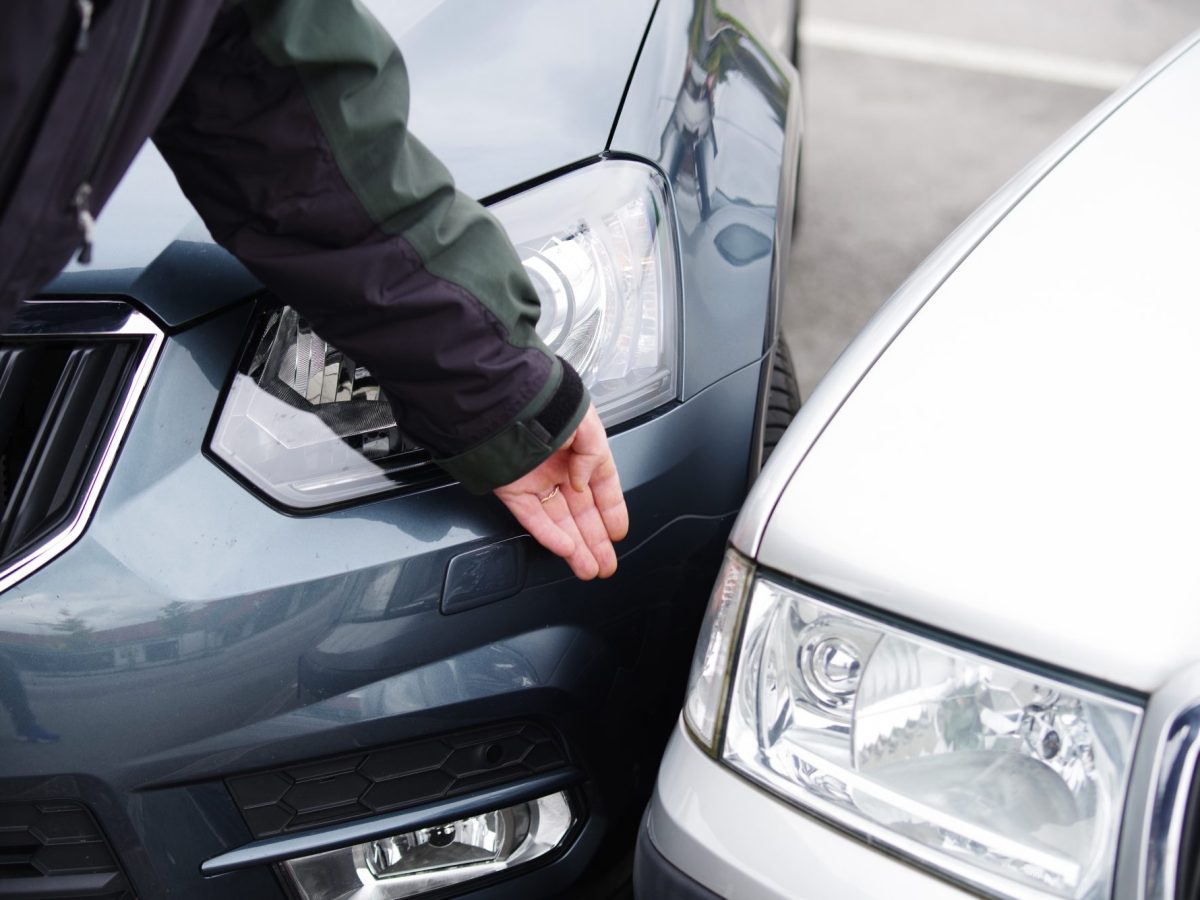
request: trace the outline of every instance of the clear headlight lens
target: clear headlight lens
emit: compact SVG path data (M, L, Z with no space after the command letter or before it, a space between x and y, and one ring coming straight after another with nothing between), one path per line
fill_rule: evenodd
M617 160L592 165L494 206L492 210L506 227L539 294L542 310L537 330L544 342L579 372L605 425L611 426L662 405L677 396L677 291L674 246L666 184L656 170L641 163Z
M1136 706L886 625L766 580L757 580L751 592L730 700L723 759L740 772L802 806L985 891L1002 896L1107 897L1111 888L1117 836L1141 710Z
M677 336L678 296L673 234L665 184L654 168L629 161L607 161L573 172L502 202L491 209L509 231L543 304L537 331L550 348L573 365L588 388L603 422L610 427L673 400L677 393ZM286 506L307 510L438 477L425 455L400 434L390 407L370 373L320 338L292 308L269 311L257 327L260 336L242 361L220 413L210 451L269 497Z

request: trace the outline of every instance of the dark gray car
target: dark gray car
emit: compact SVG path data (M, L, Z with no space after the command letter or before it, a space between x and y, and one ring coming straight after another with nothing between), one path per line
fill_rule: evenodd
M619 877L679 703L698 623L732 521L759 466L764 437L796 401L784 359L776 353L776 314L790 243L800 131L798 83L791 59L795 4L720 5L712 0L563 0L378 2L370 4L399 42L411 70L413 129L505 223L543 297L542 337L581 372L609 429L633 523L614 579L584 584L523 534L496 500L468 495L401 437L370 373L321 340L281 297L270 297L210 238L149 146L101 216L91 267L73 266L19 312L0 345L0 701L0 897L383 898L456 895L541 897Z

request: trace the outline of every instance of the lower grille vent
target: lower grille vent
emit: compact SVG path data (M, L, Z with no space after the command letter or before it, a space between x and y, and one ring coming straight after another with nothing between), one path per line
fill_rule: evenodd
M545 728L529 723L513 723L308 763L229 779L227 783L255 838L262 838L322 825L381 814L498 785L567 765L566 752Z
M63 802L0 803L0 898L51 897L96 898L100 900L129 900L133 898L111 849L88 811L77 803Z

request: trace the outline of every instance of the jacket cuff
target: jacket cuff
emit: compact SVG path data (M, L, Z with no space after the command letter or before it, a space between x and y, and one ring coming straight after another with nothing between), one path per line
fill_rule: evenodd
M590 399L579 376L569 364L559 358L551 374L550 383L558 382L551 390L543 392L515 421L493 436L462 453L448 458L435 458L434 462L473 493L484 494L516 480L535 468L562 446L578 427L590 404Z

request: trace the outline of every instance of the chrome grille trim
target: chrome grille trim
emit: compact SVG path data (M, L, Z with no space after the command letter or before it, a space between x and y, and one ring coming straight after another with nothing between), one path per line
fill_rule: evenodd
M104 300L36 300L22 303L4 332L5 337L93 338L99 336L129 336L145 338L145 346L117 406L114 422L103 444L95 472L82 490L82 500L66 525L25 554L0 570L0 591L6 590L44 566L71 546L86 529L115 460L119 449L164 343L165 335L150 319L125 302Z
M1144 846L1145 860L1145 896L1157 900L1175 900L1185 816L1200 748L1200 704L1185 710L1173 721L1162 736L1157 761L1157 777L1153 786L1152 801L1146 823Z
M1149 696L1135 754L1124 814L1112 897L1121 900L1174 900L1186 810L1200 754L1200 663L1194 664L1178 673Z
M1200 752L1200 706L1194 706L1176 718L1160 740L1157 769L1158 777L1153 787L1153 800L1146 824L1145 842L1145 874L1146 898L1156 900L1174 900L1183 839L1183 826L1195 771L1196 757Z

